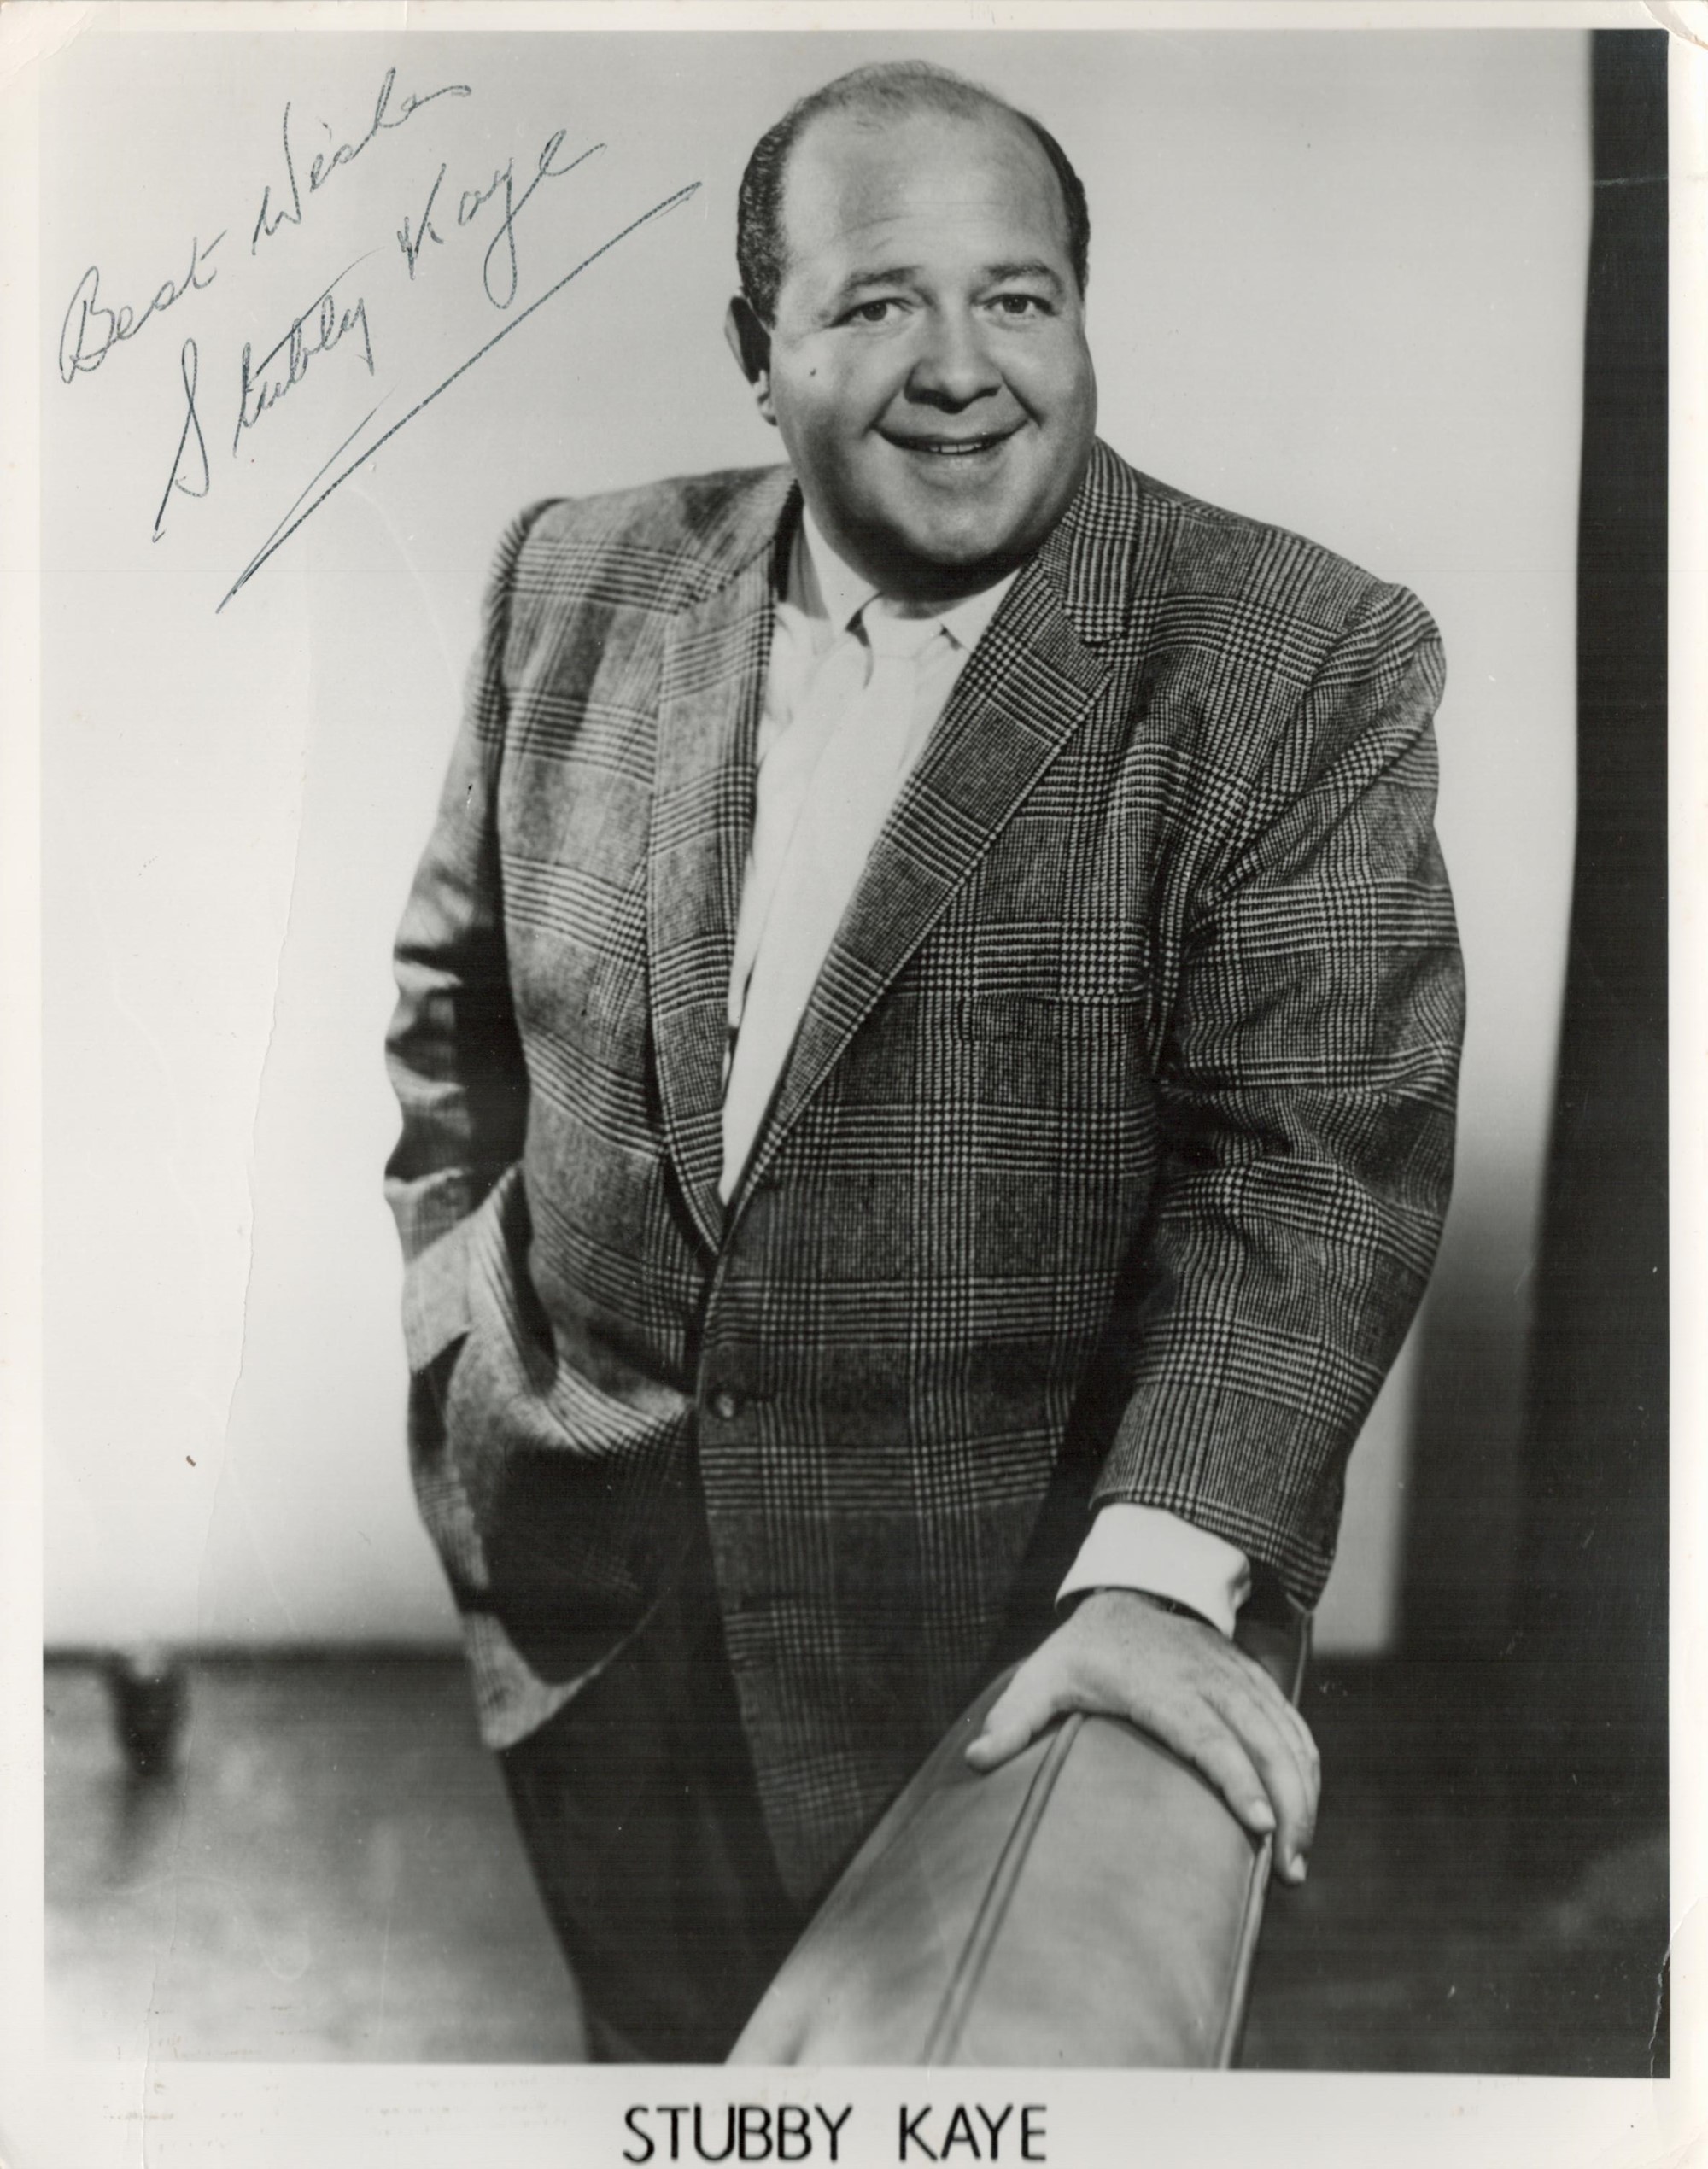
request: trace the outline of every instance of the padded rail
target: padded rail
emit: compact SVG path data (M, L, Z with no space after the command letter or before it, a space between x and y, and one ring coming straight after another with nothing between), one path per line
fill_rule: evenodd
M1225 2067L1236 2056L1270 1868L1271 1844L1250 1839L1202 1778L1160 1745L1118 1719L1069 1716L999 1770L980 1776L966 1767L962 1752L1009 1676L1004 1674L978 1698L898 1797L804 1932L732 2052L732 2063L830 2065ZM1302 1682L1306 1628L1243 1621L1239 1640L1296 1700Z

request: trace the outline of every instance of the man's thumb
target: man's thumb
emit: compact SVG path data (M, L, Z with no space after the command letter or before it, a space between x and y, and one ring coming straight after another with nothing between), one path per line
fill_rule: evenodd
M988 1711L981 1733L965 1750L965 1759L971 1767L984 1773L995 1769L1023 1750L1039 1733L1053 1713L1047 1700L1022 1671Z

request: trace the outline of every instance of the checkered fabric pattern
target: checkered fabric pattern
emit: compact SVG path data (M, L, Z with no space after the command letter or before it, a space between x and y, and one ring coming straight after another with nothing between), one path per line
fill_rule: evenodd
M704 1508L743 1717L781 1868L798 1896L817 1888L964 1703L990 1661L1056 1465L1097 1465L1092 1496L1163 1506L1242 1546L1308 1606L1331 1565L1346 1456L1425 1283L1448 1190L1463 985L1447 882L1431 828L1439 640L1418 602L1296 537L1210 508L1145 479L1100 445L1074 505L1003 600L890 818L836 938L746 1176L726 1210L717 1198L726 1000L777 570L799 502L785 470L717 476L531 510L506 538L441 812L402 924L389 1059L405 1120L388 1187L404 1237L418 1490L466 1615L488 1739L515 1739L644 1617Z

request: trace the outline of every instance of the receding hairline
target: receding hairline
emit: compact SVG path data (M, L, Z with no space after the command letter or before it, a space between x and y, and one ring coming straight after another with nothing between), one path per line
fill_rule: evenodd
M915 114L980 123L996 112L1022 130L1053 172L1072 284L1082 297L1086 291L1091 225L1084 184L1059 142L1037 118L984 85L925 61L878 62L850 71L797 101L761 137L746 161L738 191L736 252L741 292L763 325L773 324L777 297L787 277L790 254L784 230L787 183L795 152L817 121L839 114L849 116L853 132L876 134Z
M1064 188L1035 123L995 93L951 77L947 82L962 96L954 104L924 93L905 96L876 85L869 94L822 107L809 114L791 142L781 172L778 201L779 237L787 245L789 182L801 154L824 124L845 120L863 135L875 136L914 120L934 120L972 127L996 117L1027 147L1044 175L1059 215L1064 243L1070 243L1072 220Z

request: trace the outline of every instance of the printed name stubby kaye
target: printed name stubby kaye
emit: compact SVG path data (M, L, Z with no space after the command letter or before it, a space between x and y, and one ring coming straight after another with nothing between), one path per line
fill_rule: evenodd
M727 2103L713 2109L699 2103L630 2106L623 2119L637 2148L626 2146L622 2159L636 2166L657 2161L767 2162L840 2161L840 2143L852 2115L851 2103L834 2115L819 2105ZM1044 2105L930 2104L913 2110L904 2102L898 2108L898 2161L1046 2162Z
M946 2110L940 2105L929 2105L910 2113L905 2102L899 2108L898 2160L938 2162L950 2160L998 2162L1006 2160L1035 2163L1044 2162L1044 2107L1039 2104L1004 2105L995 2113L975 2102L970 2110L961 2102ZM1012 2119L1017 2119L1008 2131L1009 2152L1003 2153L1003 2132ZM974 2126L973 2117L977 2116L983 2131Z
M852 2113L851 2103L834 2115L821 2106L782 2103L775 2108L758 2103L725 2104L715 2109L698 2103L630 2107L623 2120L641 2150L625 2146L623 2159L635 2164L664 2161L839 2161L839 2141ZM818 2152L821 2143L828 2143L826 2153Z

